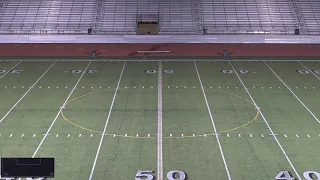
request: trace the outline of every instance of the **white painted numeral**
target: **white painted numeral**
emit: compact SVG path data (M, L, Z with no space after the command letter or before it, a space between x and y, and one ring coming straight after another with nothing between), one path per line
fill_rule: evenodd
M21 70L11 70L11 73L21 73L23 71Z
M247 70L239 70L240 75L241 74L244 74L250 72Z
M303 74L308 74L310 72L306 70L297 70L298 73Z
M320 180L320 173L315 171L307 171L303 173L303 177L304 176L306 180ZM316 178L315 179L313 178L315 175Z
M168 172L167 175L168 180L185 180L186 178L186 173L178 170L175 170ZM175 178L176 175L180 176L177 178Z
M289 172L290 171L283 171L279 172L279 174L274 178L277 180L292 180L295 178L292 178Z
M98 70L87 70L87 73L92 74L98 72Z
M69 72L74 73L82 73L82 70L72 70Z
M231 70L221 70L222 73L233 73L233 71Z
M319 74L320 74L320 70L313 70L314 73Z
M163 73L171 74L175 71L174 70L170 70L166 69L162 71L164 72Z
M154 70L147 70L144 72L148 73L153 74L151 73L156 73L158 71Z
M153 174L152 176L153 171L151 170L138 170L136 174L136 176L135 180L153 180L154 178Z

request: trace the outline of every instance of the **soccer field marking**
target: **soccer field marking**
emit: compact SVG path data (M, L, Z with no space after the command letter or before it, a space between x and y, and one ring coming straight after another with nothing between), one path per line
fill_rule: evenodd
M56 62L57 61L53 62L47 70L41 75L31 87L31 88L29 88L17 102L13 105L5 115L1 118L0 123L6 118L9 114L18 104L27 94L31 91L32 87L34 87L42 78L54 65Z
M157 179L162 180L163 180L163 158L162 139L162 100L162 66L161 61L159 61L158 68L158 124L157 146ZM178 89L178 86L177 87Z
M59 110L53 121L44 135L44 136L39 144L36 149L32 156L33 159L37 153L45 140L52 128L59 116L62 110L62 108L59 108ZM67 102L76 88L80 81L84 75L89 66L90 66L91 62L90 60L89 62L85 69L81 75L71 91L66 99L63 104L62 107L64 107Z
M20 61L12 67L5 73L1 76L0 77L1 80L7 73L8 75L9 71L10 73L12 69L19 65L22 61Z
M196 62L195 60L194 63L197 74L201 88L206 104L207 108L211 121L214 131L215 135L216 134L215 136L217 140L218 145L222 158L227 175L229 180L231 180L231 176L226 162L222 148L217 131L214 120L212 116L210 107L207 100L204 88L203 87L203 86L198 69Z
M299 61L297 62L299 63L311 73L317 78L320 80L320 77L317 75L307 67L302 63Z
M275 72L265 61L263 61L265 64L273 73L287 88L294 96L305 108L314 118L319 124L320 122L320 121L313 113L300 99L288 86Z
M111 114L112 110L116 97L120 84L124 70L126 65L126 61L125 61L119 78L118 82L113 98L112 102L110 106L107 118L105 124L104 129L102 134L106 134L106 131ZM89 178L89 180L91 180L93 175L98 158L102 145L103 141L105 136L101 136L101 137L97 151L95 157L91 171Z
M291 167L294 171L299 180L301 180L301 178L299 174L292 163L290 159L283 148L278 139L276 136L273 136L273 137L277 143L281 150ZM238 77L238 78L245 90L248 95L253 103L254 103L256 107L258 107L257 103L255 101L246 87L239 75L232 64L230 60L229 63L234 71L236 76ZM271 128L265 117L260 109L257 108L259 112L260 112L260 114L268 128L271 133L271 134L275 134Z
M71 121L64 115L64 111L63 111L67 106L70 103L80 98L82 98L86 96L98 93L105 92L112 90L116 90L114 89L104 89L106 90L101 90L88 93L75 97L67 102L65 105L65 107L60 107L64 109L61 111L61 115L65 121L78 128L88 131L101 134L102 132L84 127ZM209 89L207 89L205 90L217 92L230 95L241 99L246 101L254 106L256 111L256 114L253 119L244 124L240 126L225 130L220 131L217 133L224 133L231 132L249 125L250 124L257 120L259 116L259 111L257 111L255 105L249 100L243 97L227 92L225 92L217 90ZM207 135L214 135L214 133L204 133ZM116 134L116 136L121 137L125 137L122 135ZM203 134L199 134L201 135L197 135L196 137L203 136ZM134 138L136 137L131 137L130 135L130 138ZM138 137L141 138L146 138L144 137ZM180 137L174 137L177 138L182 138ZM185 136L186 138L190 136ZM120 87L119 90L121 89ZM166 138L168 137L163 137Z

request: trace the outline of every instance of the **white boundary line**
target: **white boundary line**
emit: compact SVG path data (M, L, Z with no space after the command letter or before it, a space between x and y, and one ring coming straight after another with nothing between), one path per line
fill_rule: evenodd
M112 110L116 97L119 87L122 77L126 64L126 61L125 61L121 72L117 86L113 97L112 103L111 103L109 111L104 128L99 144L96 154L93 164L92 169L90 174L89 179L90 180L92 179L95 168L98 158L100 152L104 137L104 135L106 132L106 131L111 114Z
M302 63L299 61L298 61L301 65L309 71L320 80L320 77L318 76L312 71Z
M203 93L207 108L212 124L217 141L219 147L223 162L224 162L225 169L229 180L231 180L231 176L225 159L221 144L220 143L219 136L217 132L213 117L212 116L209 104L208 103L205 92L203 86L198 69L196 63L196 61L194 61L194 63L198 77L201 87Z
M277 75L269 65L265 62L264 62L265 64L273 73L286 87L294 96L305 108L314 118L314 120L315 118L317 122L320 123L320 121L312 112L300 99L290 88L291 87L288 87L286 83Z
M254 104L257 110L258 110L260 114L272 135L280 148L282 152L285 156L287 160L291 167L294 171L299 180L301 180L301 178L297 171L293 165L291 161L287 155L285 151L270 126L263 114L260 108L257 108L258 106L253 98L245 85L238 74L231 62L229 60L229 63L234 71L239 80L243 86L244 88L251 100Z
M157 166L157 179L159 180L163 180L163 158L162 139L162 66L161 61L159 61L158 76L158 134L157 138L158 142L158 147Z
M5 73L1 76L0 75L0 80L2 78L7 74L14 68L22 62L23 61L20 61L16 64Z
M88 64L80 77L71 91L63 104L59 110L57 114L47 131L41 141L37 148L32 156L33 159L39 150L44 141L48 135L60 114L63 108L68 101L72 94L76 88L78 84L86 72L87 68L90 66L91 62L91 60Z
M38 60L40 59L32 60L0 60L0 62L20 61L30 62L34 61L45 62L55 61L60 62L89 62L87 61L96 62L111 62L128 61L126 62L132 61L151 62L159 61L178 62L182 61L183 62L192 62L196 60L194 59L187 59L183 60L179 59L165 59L167 60L154 59L144 60L143 58L139 59L105 59L95 60L94 58L92 59L84 60L74 59L66 60L62 58L61 59L47 60ZM239 62L243 61L248 62L260 62L264 61L271 62L294 62L298 61L311 62L320 62L320 60L259 60L251 59L253 60L245 59L232 60L224 59L218 59L214 60L207 58L209 59L203 59L199 58L201 59L196 59L197 62L230 62L228 61L234 62L232 61Z
M26 91L23 95L10 109L2 118L0 121L0 124L8 115L18 104L31 90L42 78L54 65L56 62L57 61L53 62L49 68L44 72L32 86Z

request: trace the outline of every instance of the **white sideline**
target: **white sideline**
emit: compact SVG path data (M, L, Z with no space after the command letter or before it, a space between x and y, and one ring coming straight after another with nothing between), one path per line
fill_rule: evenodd
M7 74L14 68L22 62L23 61L20 61L16 64L5 73L0 77L0 80L2 78Z
M162 140L162 66L161 61L159 61L158 76L158 134L157 139L158 145L157 164L157 179L159 180L163 180L163 159Z
M209 113L212 124L217 141L219 148L224 164L225 168L228 178L228 180L231 180L231 176L225 159L221 144L220 143L219 136L217 132L213 117L212 116L209 104L208 103L205 92L203 86L198 69L195 60L194 63L198 77L201 87L203 93L207 108L208 112Z
M49 134L49 133L51 130L53 126L60 114L63 108L60 108L56 116L48 129L37 148L32 156L33 159L39 150L44 141ZM71 91L61 107L65 107L65 105L68 101L74 91L82 78L84 75L88 67L90 66L91 62L91 60L88 64L80 77Z
M271 134L274 138L281 150L284 155L289 163L291 167L294 171L299 180L301 180L301 178L297 171L293 165L282 146L278 140L275 134L271 128L269 124L263 114L260 108L257 108L257 109L259 112L264 121L268 128L271 133ZM255 107L259 107L256 103L255 101L248 90L238 74L230 61L229 62L229 63L234 71L239 80L247 93L253 103L254 103Z
M109 111L104 128L99 144L96 154L93 164L91 172L89 178L89 180L91 180L94 172L97 161L99 154L99 153L101 149L102 143L105 136L103 135L107 132L106 131L110 117L112 110L116 97L119 87L124 70L126 65L126 61L125 61L121 72L117 86L113 97L112 103L111 103Z
M318 76L312 71L302 63L299 61L298 61L300 64L310 72L320 80L320 77Z
M18 104L31 90L42 78L53 66L56 62L57 61L53 62L49 68L43 73L33 85L29 88L17 102L10 108L8 112L4 115L0 121L0 124L8 115Z
M265 64L273 73L286 87L294 96L306 109L314 118L314 120L315 118L317 122L320 123L320 121L312 112L300 99L287 85L273 70L265 61L263 61Z

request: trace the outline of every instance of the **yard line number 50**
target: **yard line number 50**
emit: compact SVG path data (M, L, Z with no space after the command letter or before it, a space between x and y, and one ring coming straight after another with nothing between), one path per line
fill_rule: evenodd
M305 171L303 174L303 175L306 180L320 180L320 173L315 171ZM282 171L274 178L277 180L293 180L296 179L292 177L290 172L288 171ZM315 176L315 179L314 178Z
M167 174L167 179L170 180L187 180L186 176L187 176L185 172L177 170L172 170L174 171L169 171ZM151 170L138 170L136 174L136 176L135 180L154 180L154 176L151 174L155 172Z

